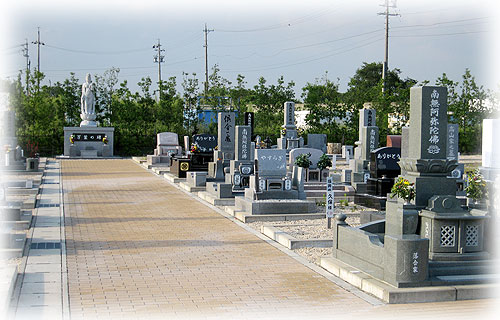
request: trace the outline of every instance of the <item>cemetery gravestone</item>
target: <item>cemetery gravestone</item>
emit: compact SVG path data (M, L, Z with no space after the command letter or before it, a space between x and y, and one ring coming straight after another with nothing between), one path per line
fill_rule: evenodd
M190 152L190 141L189 136L185 136L183 137L184 145L184 151L186 154L189 150Z
M225 175L224 171L227 166L229 168L230 160L234 160L235 144L235 112L218 112L218 121L217 125L218 129L218 149L213 152L213 160L208 167L208 176L213 179L220 180L221 182L225 180Z
M177 133L169 132L162 132L157 134L157 147L155 151L155 156L164 156L173 154L179 157L182 153L182 148L179 146Z
M250 176L250 180L249 187L245 189L245 193L244 197L235 197L235 204L236 209L252 214L288 214L312 212L315 207L315 202L305 200L305 195L303 186L304 178L304 173L303 168L294 167L291 179L287 174L287 150L283 149L255 149L255 173Z
M254 147L251 141L251 126L236 126L236 145L235 160L230 160L229 170L229 174L226 174L225 179L226 183L232 185L232 191L240 191L249 186L250 175L253 174L254 156L252 148Z
M385 197L389 194L394 183L394 180L401 172L398 162L399 162L401 155L401 149L394 147L383 147L374 150L371 154L370 169L370 178L366 179L368 180L367 193L374 196L381 197ZM378 209L385 209L385 203L381 203L381 207Z
M354 159L349 161L349 169L352 170L351 175L351 185L355 188L356 192L362 194L366 193L366 180L369 175L369 171L370 153L378 147L379 141L379 134L375 119L376 111L371 109L360 109L359 130L359 141L355 142L357 146L354 150Z
M245 112L245 124L246 126L250 126L250 135L252 136L254 132L254 112Z
M308 134L307 137L308 148L318 149L325 153L327 152L327 138L326 134Z
M457 160L458 162L458 128L459 130L458 124L448 124L447 135L447 159L450 160Z
M228 160L234 158L235 137L235 116L234 112L218 112L218 146L219 150L223 153L223 158Z
M251 126L237 126L236 135L236 151L235 156L237 161L238 160L246 161L250 160L251 150Z
M412 116L410 119L410 135L409 144L411 147L409 150L409 158L416 159L446 159L446 137L448 128L447 125L446 88L440 87L413 87L410 92L420 97L414 100L414 104L410 104L410 112Z
M282 130L280 138L278 138L277 145L278 149L287 149L288 151L295 148L302 147L304 143L302 138L299 138L297 132L295 124L295 102L284 102L284 125L282 126Z
M411 202L401 198L387 202L386 217L385 221L376 222L357 228L351 228L345 222L345 216L337 219L334 228L333 256L396 287L415 287L427 285L461 285L466 277L468 284L479 283L486 272L488 254L483 251L483 235L485 216L481 214L473 214L461 207L455 195L456 185L454 179L446 178L457 165L457 161L447 159L446 148L447 122L446 87L412 87L410 93L410 112L409 145L407 157L401 157L399 164L406 173L403 177L414 183L416 196ZM450 275L461 275L456 277L444 277ZM478 276L475 281L471 275ZM361 243L371 244L364 247ZM442 264L447 266L443 271Z
M257 149L255 152L255 156L258 161L259 176L280 177L285 177L287 172L286 163L286 150L266 149Z
M193 136L193 143L199 150L199 152L204 153L212 153L215 149L217 145L217 137L213 135L207 134L199 134Z

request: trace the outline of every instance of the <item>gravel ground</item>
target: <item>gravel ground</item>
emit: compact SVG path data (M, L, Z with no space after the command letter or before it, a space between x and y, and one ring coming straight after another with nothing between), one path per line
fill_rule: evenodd
M275 226L281 230L298 239L332 239L332 230L327 228L327 219L310 219L308 220L280 221L271 221L246 223L247 225L260 232L262 225L271 225ZM351 202L347 207L337 204L335 210L336 213L343 213L347 215L346 222L352 226L358 226L360 223L360 212L365 211L373 211L373 209L357 205L355 205ZM309 261L319 264L320 257L331 254L333 250L330 248L303 248L299 249L295 249L294 251L304 257ZM324 207L318 206L318 212L324 212Z

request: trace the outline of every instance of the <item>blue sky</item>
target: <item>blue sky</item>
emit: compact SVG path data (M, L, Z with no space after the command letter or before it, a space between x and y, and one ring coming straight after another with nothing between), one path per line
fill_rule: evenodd
M41 49L41 71L47 74L47 81L63 81L73 70L82 83L85 73L100 74L112 67L120 68L120 82L127 79L131 90L137 90L136 82L148 74L156 83L158 70L153 61L153 46L159 38L166 51L162 71L163 79L176 75L178 83L182 82L183 72L196 73L201 83L204 79L204 66L203 30L205 22L212 31L208 34L209 66L218 65L222 75L234 83L239 72L244 75L248 86L253 86L261 75L274 84L279 76L296 83L297 99L304 84L326 75L330 79L339 79L341 91L346 90L349 79L364 62L382 62L384 53L384 18L376 14L383 11L383 0L345 1L330 0L286 1L282 0L202 1L189 0L179 1L39 1L18 0L3 4L0 77L13 78L27 64L18 46L28 39L32 69L37 66L36 46L30 43L36 39L37 27L41 29L41 39L45 44ZM391 11L400 15L390 18L389 68L401 68L403 77L410 77L419 81L428 80L432 82L444 72L452 79L459 80L465 69L469 67L479 83L493 90L499 82L497 69L498 43L496 39L498 8L494 1L423 1L399 0Z

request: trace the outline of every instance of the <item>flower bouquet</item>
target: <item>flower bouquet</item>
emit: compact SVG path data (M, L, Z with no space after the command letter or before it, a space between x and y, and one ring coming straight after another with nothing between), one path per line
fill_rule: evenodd
M487 190L485 181L478 168L476 170L468 174L468 178L467 180L468 184L465 190L467 194L467 197L472 199L477 202L483 199L487 198Z
M406 179L400 176L393 186L391 190L391 194L390 197L393 198L396 196L405 200L405 203L408 203L416 197L414 196L416 196L414 183L411 183Z

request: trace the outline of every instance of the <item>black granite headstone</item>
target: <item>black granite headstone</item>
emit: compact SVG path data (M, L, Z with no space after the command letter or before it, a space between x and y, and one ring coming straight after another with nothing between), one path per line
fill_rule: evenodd
M250 135L253 137L254 130L254 126L255 120L254 122L255 116L254 112L245 112L245 125L251 127L250 131Z
M370 171L370 176L373 178L380 178L384 176L388 178L392 178L397 177L400 173L400 167L398 163L400 159L401 153L401 149L396 147L383 147L374 150L371 152Z
M213 135L207 134L199 134L193 136L193 142L198 148L200 153L212 153L215 148L217 145L217 137Z

